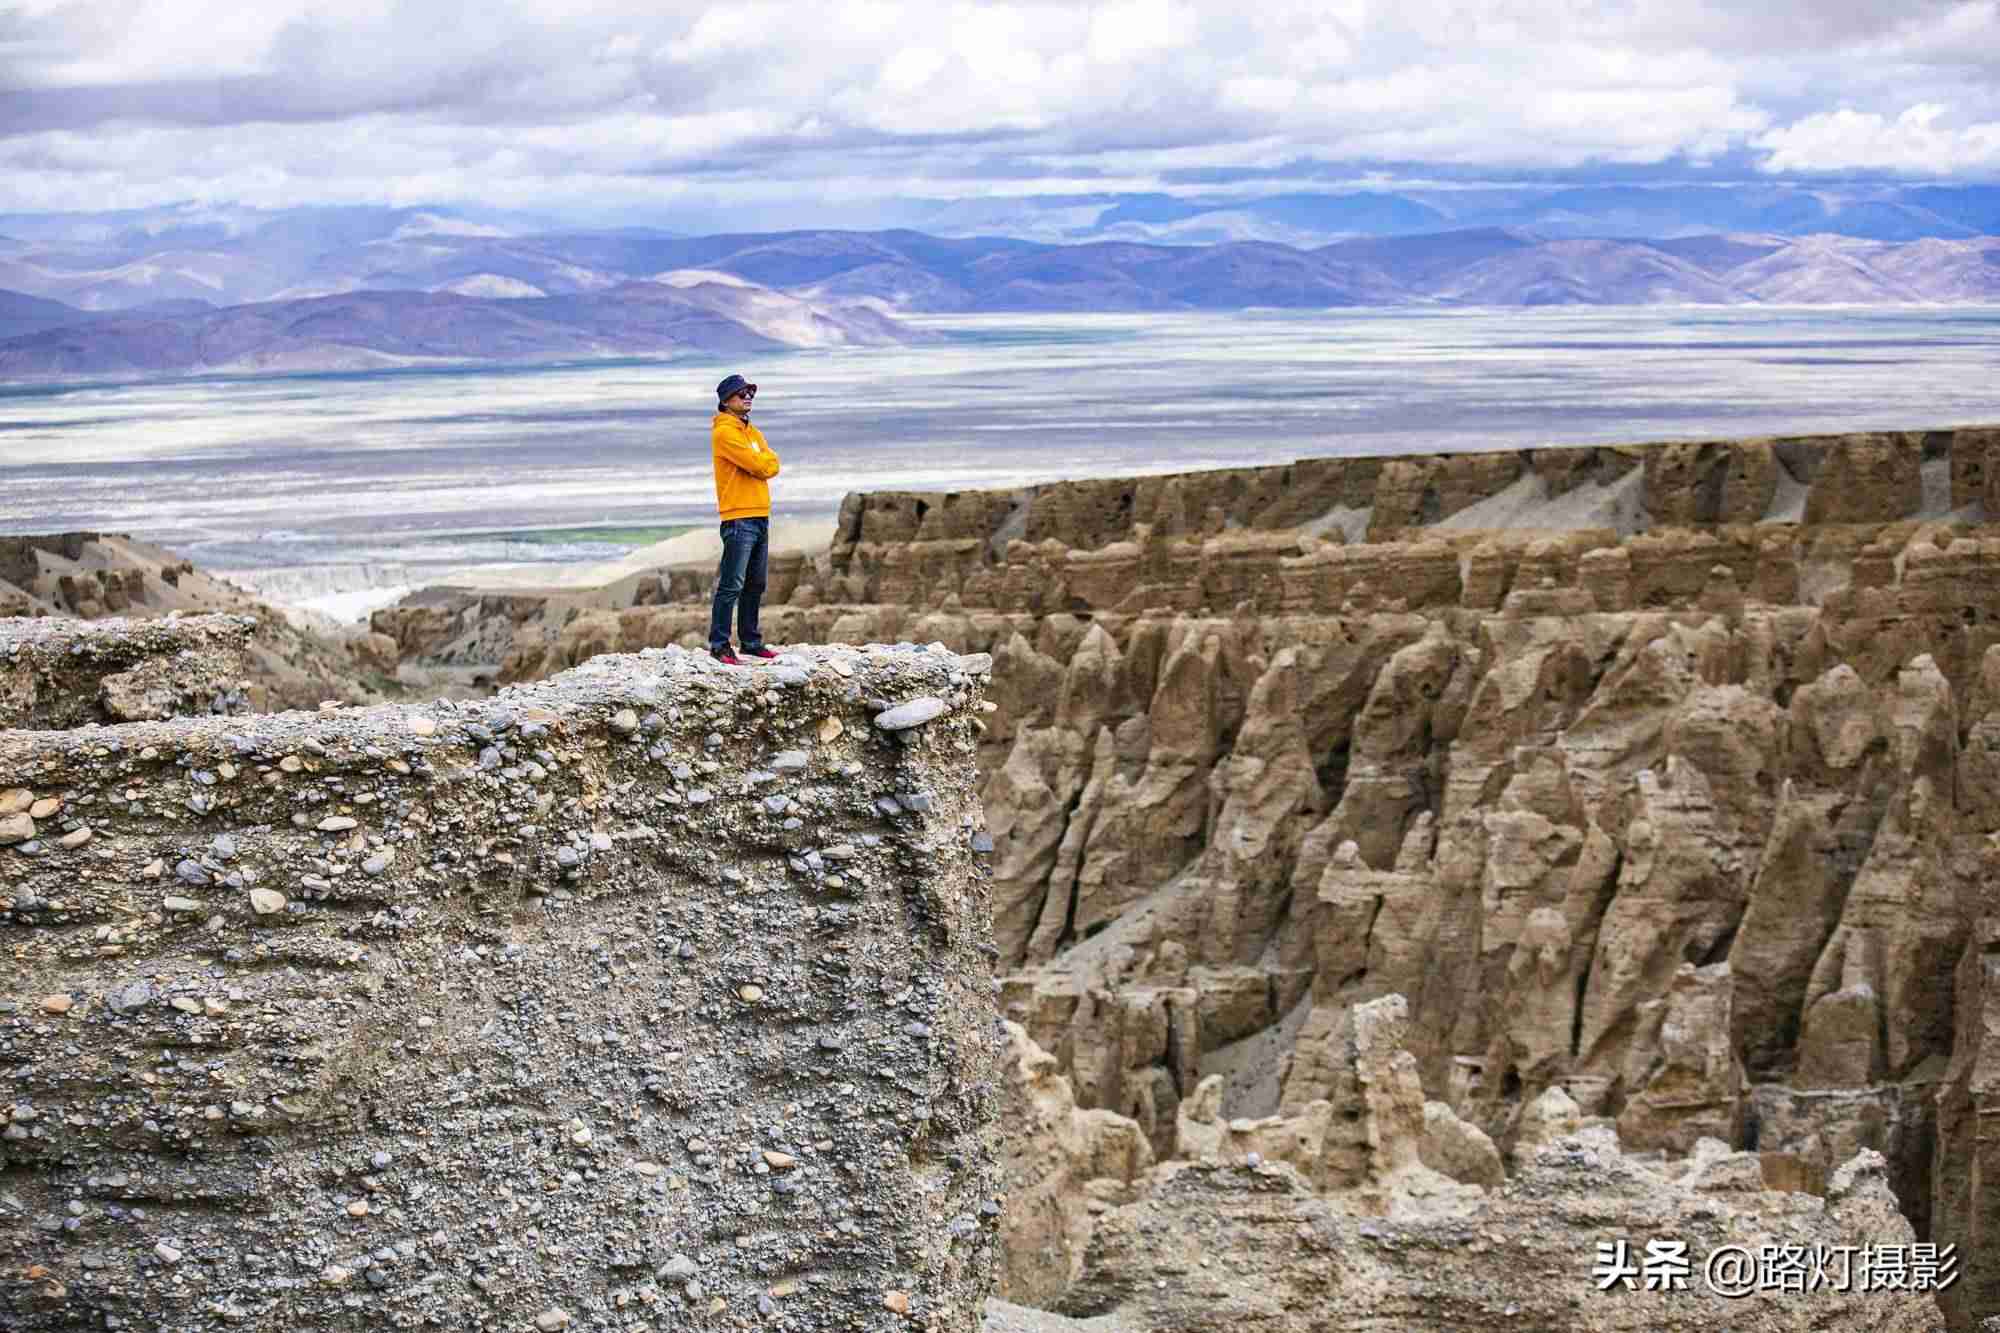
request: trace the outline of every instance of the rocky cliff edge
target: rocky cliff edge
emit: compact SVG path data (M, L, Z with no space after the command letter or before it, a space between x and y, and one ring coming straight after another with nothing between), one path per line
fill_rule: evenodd
M605 660L477 706L345 709L0 733L0 802L38 827L0 854L0 926L11 968L0 1010L0 1324L19 1330L735 1327L973 1330L989 1278L999 1204L987 1129L997 1100L990 916L970 739L988 660L882 648L793 651L771 668L726 671L678 649Z

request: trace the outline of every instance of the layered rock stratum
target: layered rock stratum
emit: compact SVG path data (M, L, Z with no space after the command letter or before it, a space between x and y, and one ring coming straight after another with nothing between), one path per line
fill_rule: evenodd
M976 801L973 730L990 658L876 647L792 651L770 668L733 672L676 649L605 659L477 705L345 708L0 731L0 921L9 964L0 1017L0 1326L22 1330L382 1329L976 1329L1003 1213L988 1130L1000 1098L986 842ZM117 626L0 620L0 662L12 644L101 651ZM236 629L221 623L134 626L127 656Z
M1317 458L1282 467L1054 484L1015 491L852 495L827 553L774 565L765 629L781 642L908 640L994 654L993 703L979 746L1004 1010L1071 1101L1026 1116L1047 1128L1017 1155L1016 1193L1041 1230L1011 1240L1001 1291L1034 1306L1177 1326L1110 1239L1225 1189L1301 1189L1364 1217L1441 1211L1515 1230L1543 1160L1552 1093L1574 1105L1574 1147L1672 1212L1695 1162L1726 1157L1751 1202L1733 1222L1788 1242L1781 1200L1806 1198L1796 1232L1833 1223L1858 1182L1883 1181L1917 1245L1957 1246L1960 1277L1937 1298L1955 1329L2000 1310L2000 1271L1985 1240L2000 1212L1981 1121L1996 1108L1996 797L2000 428L1961 429L1389 458ZM496 663L503 679L529 680L605 653L700 639L710 570L673 568L597 605L439 591L374 621L412 659ZM1463 1193L1390 1189L1336 1139L1365 1114L1355 1015L1394 996L1407 1008L1396 1044L1419 1095L1416 1121L1389 1135ZM1568 1228L1547 1238L1556 1302L1589 1290L1589 1242L1617 1212L1548 1194ZM1789 1327L1887 1327L1923 1312L1806 1304ZM1303 1181L1254 1185L1225 1145L1251 1143ZM1589 1327L1610 1305L1562 1312L1513 1300L1547 1327ZM1410 1305L1375 1326L1430 1328ZM1720 1318L1688 1303L1680 1327Z

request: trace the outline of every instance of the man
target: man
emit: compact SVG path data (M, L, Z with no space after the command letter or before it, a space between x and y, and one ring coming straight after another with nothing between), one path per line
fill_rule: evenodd
M736 619L740 646L745 656L770 660L779 655L763 643L758 618L767 579L770 504L767 482L780 471L779 459L749 417L757 386L738 374L731 374L717 385L718 409L712 421L712 450L723 549L714 593L708 638L711 655L726 666L744 664L730 648L731 615Z

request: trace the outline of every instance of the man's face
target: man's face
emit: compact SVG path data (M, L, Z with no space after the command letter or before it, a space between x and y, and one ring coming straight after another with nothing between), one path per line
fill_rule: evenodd
M725 409L740 416L747 416L750 410L754 396L754 390L745 389L730 397L725 403Z

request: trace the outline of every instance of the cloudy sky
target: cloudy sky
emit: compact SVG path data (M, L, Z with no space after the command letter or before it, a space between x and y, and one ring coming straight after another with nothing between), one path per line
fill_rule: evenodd
M826 0L663 5L625 0L0 0L0 210L103 209L189 200L271 207L327 202L466 203L575 215L738 209L761 225L800 203L864 211L871 200L1147 190L1268 189L1275 183L1533 178L1817 178L1823 175L2000 181L2000 0L1267 0L1253 7L1140 0L1091 5Z

